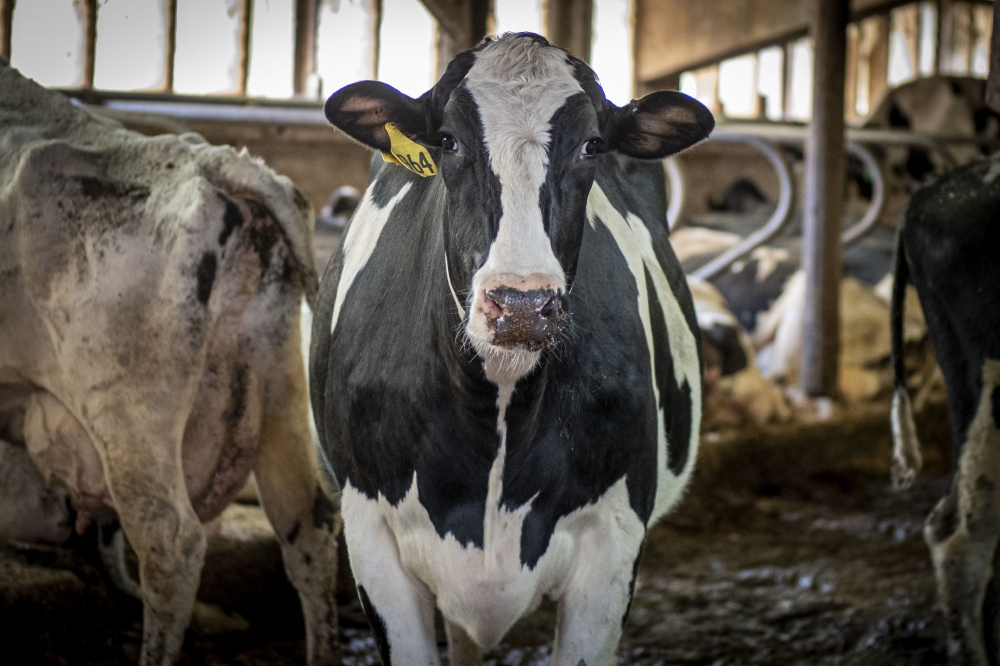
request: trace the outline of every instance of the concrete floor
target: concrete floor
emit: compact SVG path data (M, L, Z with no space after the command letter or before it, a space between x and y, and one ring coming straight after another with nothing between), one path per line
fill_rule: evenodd
M621 664L782 664L945 664L944 623L934 609L933 576L921 533L923 518L945 490L948 449L943 406L937 405L919 419L928 467L912 490L898 495L888 488L889 436L885 406L868 407L843 414L835 422L707 436L697 477L679 510L649 533L632 610L619 651ZM141 605L112 589L86 536L71 549L0 549L0 655L18 655L17 664L131 664L137 658L141 633ZM199 597L202 602L186 638L181 664L300 665L304 660L301 619L295 594L285 579L276 543L258 507L233 505L226 513L220 535L212 540ZM555 606L545 605L519 623L501 645L487 653L487 664L510 666L547 663ZM373 642L347 580L340 609L344 664L378 664Z

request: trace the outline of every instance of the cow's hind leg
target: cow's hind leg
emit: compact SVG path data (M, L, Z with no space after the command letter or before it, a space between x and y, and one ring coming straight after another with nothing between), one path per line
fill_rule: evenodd
M939 502L926 521L925 534L935 568L940 602L946 615L949 631L949 662L953 665L986 665L988 661L983 634L983 607L1000 530L1000 392L1000 360L986 360L982 372L982 391L976 415L969 428L948 495Z
M206 550L206 535L189 501L178 454L175 460L158 459L154 442L129 447L131 452L109 452L105 459L106 478L118 512L122 527L138 558L143 604L143 637L140 664L144 666L170 666L178 656L195 601Z
M321 475L316 452L308 427L308 403L304 381L292 378L269 402L262 429L261 450L254 472L260 500L281 546L286 571L301 600L306 628L307 663L314 666L338 663L339 645L336 599L337 567L337 537L340 527L337 497Z
M341 494L345 537L352 569L364 611L373 631L383 666L439 666L440 658L436 643L434 620L434 598L429 589L405 570L401 562L397 542L380 509L378 500L368 498L348 483Z

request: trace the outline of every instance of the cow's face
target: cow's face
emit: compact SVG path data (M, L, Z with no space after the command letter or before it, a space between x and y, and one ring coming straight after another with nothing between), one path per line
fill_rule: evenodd
M623 108L614 107L605 98L590 68L536 35L517 34L486 43L457 57L437 85L415 101L382 83L362 82L340 90L327 101L326 114L332 123L366 145L389 153L391 143L384 124L394 122L407 137L433 150L448 194L444 219L445 262L450 287L465 315L467 338L483 360L521 372L532 366L541 349L555 345L569 320L566 299L576 268L584 228L587 200L601 154L612 149L640 158L662 158L705 138L715 123L709 111L695 100L674 92L654 93Z

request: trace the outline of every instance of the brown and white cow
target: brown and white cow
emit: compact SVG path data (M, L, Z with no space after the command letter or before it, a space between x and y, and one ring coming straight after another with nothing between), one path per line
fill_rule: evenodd
M219 515L253 471L263 505L282 546L287 571L303 602L309 663L333 663L337 641L335 599L337 514L333 494L320 474L309 431L307 389L299 335L299 310L303 294L314 295L317 283L311 252L311 210L290 182L244 154L206 144L197 136L145 138L97 117L0 63L0 342L0 392L6 397L0 423L18 424L0 437L24 443L41 472L68 487L78 513L77 528L116 515L138 556L144 611L142 664L170 664L177 658L194 602L206 548L203 523Z

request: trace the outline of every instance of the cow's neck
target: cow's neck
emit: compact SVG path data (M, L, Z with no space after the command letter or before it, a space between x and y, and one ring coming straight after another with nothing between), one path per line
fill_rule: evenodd
M545 360L542 352L521 352L482 359L473 351L461 332L466 312L450 279L447 261L441 247L440 288L434 289L438 326L438 343L453 398L458 398L458 405L469 402L456 411L478 410L474 403L481 405L483 400L495 401L497 412L496 429L502 446L506 430L507 419L510 415L508 408L516 388L521 405L524 395L530 395L532 400L541 400L545 374ZM528 408L527 413L537 413L537 410Z

